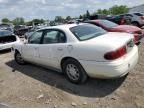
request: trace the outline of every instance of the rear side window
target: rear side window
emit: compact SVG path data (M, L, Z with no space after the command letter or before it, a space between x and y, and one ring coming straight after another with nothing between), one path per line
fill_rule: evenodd
M81 41L88 40L102 35L106 33L106 31L101 28L91 24L83 24L85 25L80 25L70 28L70 31Z

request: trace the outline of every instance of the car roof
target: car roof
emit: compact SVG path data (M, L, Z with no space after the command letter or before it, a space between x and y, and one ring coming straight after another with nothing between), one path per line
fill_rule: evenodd
M84 22L90 22L97 23L101 21L105 21L105 19L99 19L95 20L89 20Z
M54 26L45 27L38 30L51 29L63 29L61 30L69 29L76 26L81 25L85 24L84 23L81 23L77 24L67 24Z

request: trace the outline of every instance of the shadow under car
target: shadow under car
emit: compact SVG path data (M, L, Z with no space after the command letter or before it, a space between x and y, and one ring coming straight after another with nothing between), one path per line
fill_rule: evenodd
M8 62L5 64L12 68L12 72L18 71L26 75L44 83L48 85L53 86L59 89L72 94L87 97L104 97L112 93L121 86L121 84L125 81L126 77L126 76L121 78L115 79L92 79L90 78L85 84L77 85L71 83L65 79L64 75L54 71L47 69L41 67L36 65L30 64L22 66L17 64L14 60Z

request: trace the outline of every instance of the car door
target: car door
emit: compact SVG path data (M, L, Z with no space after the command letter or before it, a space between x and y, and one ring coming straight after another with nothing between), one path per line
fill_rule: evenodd
M36 31L33 35L28 38L28 42L25 44L24 45L22 48L22 54L24 58L25 59L29 61L36 62L37 62L37 60L39 56L39 49L38 49L40 44L41 44L42 37L43 33L43 31Z
M59 30L53 29L48 29L47 31L46 29L43 37L42 45L40 46L39 47L40 59L42 63L43 61L44 66L45 65L59 69L60 67L59 59L61 58L65 51L66 44L65 46L66 38L65 33Z

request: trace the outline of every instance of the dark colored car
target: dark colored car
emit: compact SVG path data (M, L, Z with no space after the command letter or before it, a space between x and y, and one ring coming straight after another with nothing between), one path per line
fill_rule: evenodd
M0 30L7 30L11 32L13 32L14 31L12 25L6 24L0 24Z
M141 39L142 37L143 39L144 35L142 31L143 30L138 27L130 25L119 25L110 21L106 20L90 20L85 22L86 23L88 23L93 24L102 28L109 32L124 32L134 34L135 43L139 43Z
M18 37L8 30L0 30L0 51L7 49L13 48L12 47L13 45L20 42L20 39Z
M108 20L120 25L131 24L131 17L122 15L117 16L107 17L106 20Z
M19 36L23 36L26 32L28 32L30 28L21 28L16 30L15 29L14 34L15 34Z

